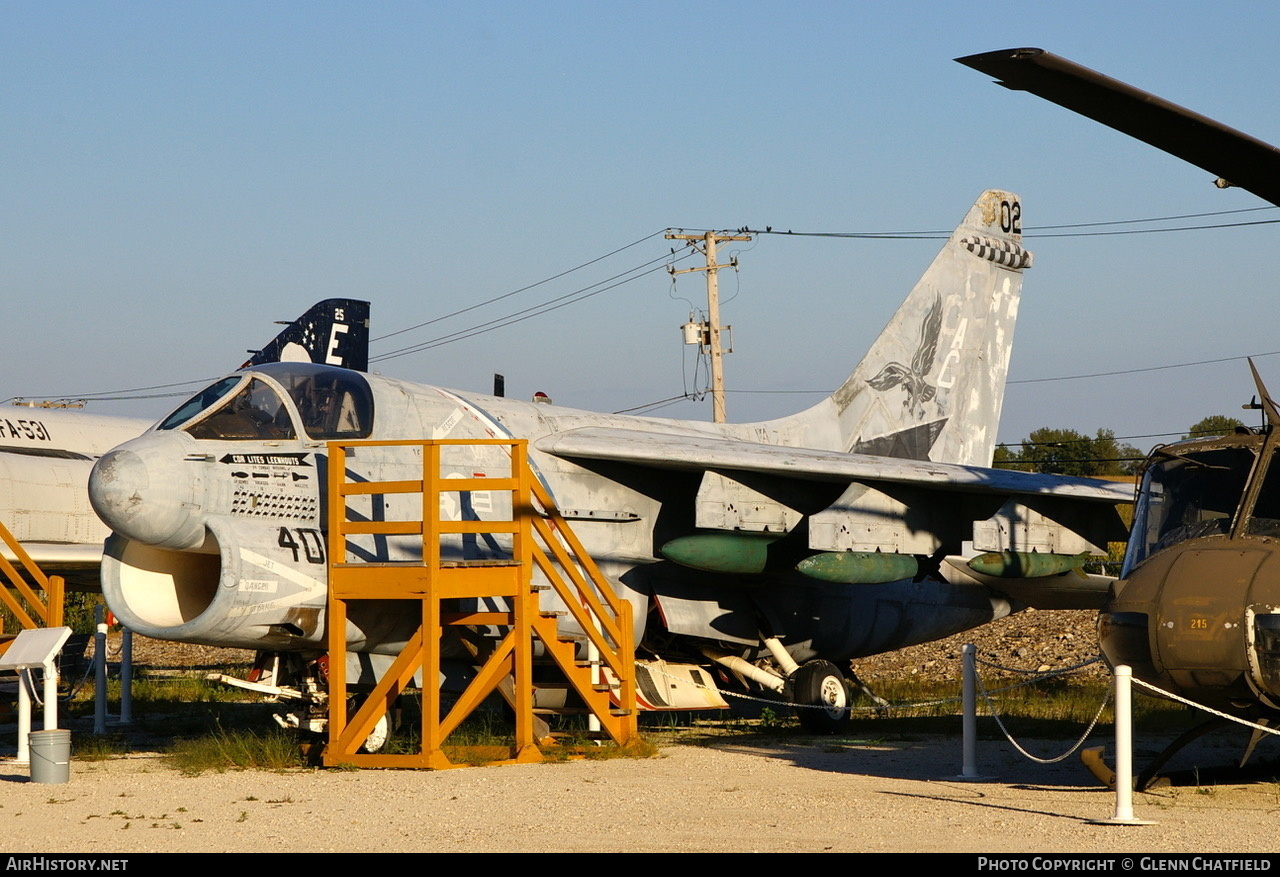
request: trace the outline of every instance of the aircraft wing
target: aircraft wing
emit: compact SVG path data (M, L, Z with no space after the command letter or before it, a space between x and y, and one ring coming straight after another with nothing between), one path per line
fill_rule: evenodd
M865 481L918 485L937 490L987 494L1066 497L1080 501L1113 504L1133 502L1133 486L1089 479L887 457L787 447L706 436L676 435L625 429L588 427L550 435L536 442L537 449L562 457L602 460L678 470L712 470L752 472L794 479L838 483Z
M1274 204L1280 205L1280 149L1190 110L1036 47L994 51L960 58L956 61L991 76L1008 89L1027 91L1115 129L1202 168L1234 186L1243 188Z
M534 444L541 451L581 463L591 461L701 474L694 509L695 526L704 534L714 531L749 540L752 533L774 536L807 530L807 550L831 557L865 552L879 559L886 556L947 557L940 574L954 584L982 585L1036 608L1097 608L1105 599L1111 578L1080 573L1081 555L1106 555L1109 542L1124 541L1126 528L1115 506L1133 501L1132 484L888 457L778 446L709 435L661 433L620 428L586 427L547 436ZM987 553L1019 558L1018 563L1063 562L1063 568L1035 572L1023 566L980 570L969 565L970 558ZM661 547L663 554L674 559L670 544Z
M65 570L91 569L96 572L101 561L103 552L102 544L49 543L31 542L23 542L21 548L46 572L57 572ZM6 546L0 544L0 554L13 563L17 559L14 553Z
M95 591L100 589L99 572L103 554L102 543L90 544L24 542L21 547L44 574L61 576L69 589ZM6 545L0 544L0 554L13 565L20 567L20 561Z

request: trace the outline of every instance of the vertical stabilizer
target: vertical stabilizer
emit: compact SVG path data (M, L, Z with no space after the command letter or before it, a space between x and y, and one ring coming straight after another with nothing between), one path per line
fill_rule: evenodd
M799 440L809 446L860 453L986 466L991 464L1002 403L1024 268L1031 267L1032 254L1021 247L1022 205L1017 194L988 189L979 198L843 386L820 404L783 422L803 432Z
M303 315L291 323L275 338L241 367L246 367L273 362L308 362L333 365L358 371L367 371L369 336L369 302L345 299L328 299L314 305Z

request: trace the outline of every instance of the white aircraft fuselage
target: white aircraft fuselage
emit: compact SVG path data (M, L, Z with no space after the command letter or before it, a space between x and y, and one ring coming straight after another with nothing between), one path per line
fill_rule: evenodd
M39 559L46 572L69 573L91 566L96 579L96 566L101 557L102 544L110 532L94 513L88 501L88 479L94 461L106 451L144 432L153 422L145 419L91 414L81 410L16 406L0 410L0 519L28 552Z

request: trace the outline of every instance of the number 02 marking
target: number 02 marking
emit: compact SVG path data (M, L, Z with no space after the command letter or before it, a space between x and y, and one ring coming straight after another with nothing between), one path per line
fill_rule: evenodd
M1019 201L1001 201L1000 210L1000 227L1004 233L1022 234L1021 217L1021 206Z

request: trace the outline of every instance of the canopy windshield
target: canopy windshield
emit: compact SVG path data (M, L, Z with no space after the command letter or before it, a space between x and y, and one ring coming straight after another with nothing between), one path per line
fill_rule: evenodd
M1177 454L1166 453L1147 468L1138 498L1124 573L1156 551L1188 539L1229 534L1256 457L1255 449L1247 447L1230 447Z
M305 436L316 441L366 438L372 430L373 398L367 382L358 372L325 366L295 363L276 363L221 379L191 398L160 424L158 429L183 429L197 439L232 440L285 440L297 438L300 427Z

